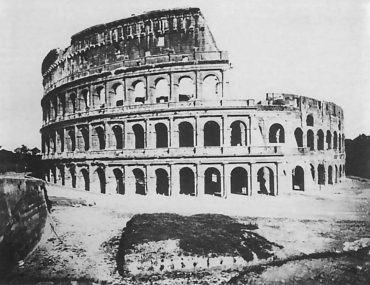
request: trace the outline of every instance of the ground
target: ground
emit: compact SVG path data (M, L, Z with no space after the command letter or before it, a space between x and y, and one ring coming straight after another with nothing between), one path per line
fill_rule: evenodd
M233 197L225 200L221 198L171 197L140 197L136 199L116 195L106 196L49 185L48 192L54 206L43 238L38 247L24 262L20 267L12 272L4 284L225 284L368 284L370 279L370 180L346 179L339 187L312 193L293 193L276 197ZM252 248L252 259L240 254L242 247L253 243L258 239L263 245L270 244L269 253L265 256L256 256L257 248ZM117 269L118 253L125 246L124 277L120 276L122 263ZM199 235L208 242L194 246ZM215 213L223 215L196 215L202 213ZM127 234L131 230L131 243ZM139 213L146 213L154 215L136 215ZM155 214L163 212L174 214ZM219 244L226 245L219 249Z

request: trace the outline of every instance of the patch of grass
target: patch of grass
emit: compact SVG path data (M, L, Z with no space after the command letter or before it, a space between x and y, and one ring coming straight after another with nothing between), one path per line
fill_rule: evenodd
M158 241L172 239L180 239L179 246L186 253L203 256L216 255L239 255L248 261L253 260L253 251L260 258L266 258L273 255L271 252L274 246L280 246L269 241L256 233L250 231L258 228L257 224L243 224L228 216L217 214L201 214L190 216L183 216L175 214L160 214L144 214L136 215L128 222L121 239L119 252L124 259L124 254L134 249L135 245L154 241ZM117 259L120 257L118 253Z

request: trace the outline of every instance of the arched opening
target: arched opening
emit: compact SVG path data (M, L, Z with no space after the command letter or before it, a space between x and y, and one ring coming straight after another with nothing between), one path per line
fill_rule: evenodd
M188 101L192 99L194 96L195 91L195 87L192 79L188 77L184 77L180 79L179 84L179 93L178 91L179 96L179 100L180 102L184 101Z
M342 176L342 165L340 165L339 168L339 178L343 177Z
M335 170L334 179L334 183L338 183L338 167L339 166L335 165Z
M95 131L96 136L95 136L97 139L98 144L98 148L101 150L105 149L105 133L103 128L99 126L94 129Z
M194 172L189 168L186 167L179 170L181 171L179 172L180 176L180 194L195 196L195 181Z
M221 186L221 176L219 170L215 168L211 167L206 170L205 173L204 179L205 179L204 183L205 187L205 194L222 197Z
M330 131L328 129L326 136L327 149L331 149L332 147L332 136Z
M156 193L162 195L169 196L169 180L167 171L163 169L158 169L155 171L156 177Z
M67 134L68 134L67 141L67 147L68 151L75 151L76 144L75 139L75 133L73 129L69 130Z
M325 168L323 164L319 164L318 167L318 184L321 185L325 185Z
M81 169L81 177L83 180L83 186L85 191L89 191L90 189L90 187L89 174L87 169Z
M333 142L333 147L336 151L337 147L338 139L337 133L338 132L334 131Z
M339 134L338 139L338 150L341 151L342 147L342 139L341 134Z
M157 123L155 126L156 138L156 146L157 148L161 148L168 147L168 134L167 127L165 124L161 123Z
M192 124L188 122L181 122L179 125L179 146L182 147L193 147L194 145L194 132Z
M76 94L72 93L72 95L71 93L69 97L70 101L69 99L70 104L70 108L69 109L70 113L75 113L76 111Z
M71 184L72 188L76 188L76 170L74 165L71 165L69 169L70 173L71 180Z
M134 133L135 139L135 147L136 149L140 149L144 148L144 131L143 127L139 124L135 124L132 128Z
M259 184L259 189L258 193L260 194L271 195L275 195L274 182L274 172L268 167L261 167L257 173L257 181Z
M155 88L155 94L156 102L159 103L164 103L169 101L170 90L169 86L168 81L164 79L161 79L157 81Z
M322 129L318 130L317 135L317 149L320 150L324 150L324 134L322 130L320 130Z
M313 181L315 181L315 169L314 165L310 164L310 168L311 174Z
M62 130L57 130L56 135L57 133L57 142L59 147L59 151L62 152L64 152L64 131Z
M209 121L205 123L204 128L204 146L220 146L220 129L219 124L213 121Z
M284 129L282 126L282 125L276 123L271 126L269 130L269 142L272 143L284 143L285 141L285 134Z
M135 193L141 195L146 195L145 182L144 172L140 169L134 169L133 172L135 179Z
M89 132L87 128L82 128L81 130L81 134L83 141L82 151L83 150L88 151L89 149Z
M305 191L304 190L304 171L302 167L298 166L296 166L292 171L292 182L293 190Z
M117 84L114 88L114 106L123 106L124 100L124 88L122 84Z
M146 93L145 85L141 80L134 85L134 93L133 91L134 97L134 102L136 103L143 104L145 103Z
M93 95L93 104L95 108L103 108L105 105L105 88L101 86L99 87L97 87Z
M79 101L80 111L84 111L88 110L89 106L89 91L86 89L85 89L81 91L79 97Z
M306 121L306 125L309 126L314 126L314 119L312 115L310 114L311 115L307 115Z
M245 124L241 121L236 121L232 123L230 127L231 129L231 146L246 146L247 144L247 130Z
M115 168L113 171L114 177L115 175L116 185L116 193L119 194L125 194L125 187L123 179L123 173L119 168Z
M332 185L333 183L333 169L331 165L329 165L328 168L328 184Z
M295 132L294 133L297 145L297 147L303 147L303 132L301 128L296 128Z
M307 133L307 146L311 151L314 150L314 134L312 130L308 130Z
M220 85L218 78L214 75L208 75L203 81L203 99L206 100L216 100L220 98L221 97L219 85Z
M234 194L248 195L248 173L244 168L240 167L237 167L232 170L231 175L231 193Z
M103 194L107 193L106 192L106 180L105 173L103 169L99 167L96 171L96 172L98 176L100 188L100 192Z
M60 111L63 117L65 116L66 110L66 103L65 96L64 94L59 97Z
M123 131L121 126L115 125L112 129L115 139L115 145L116 149L122 149L123 147Z

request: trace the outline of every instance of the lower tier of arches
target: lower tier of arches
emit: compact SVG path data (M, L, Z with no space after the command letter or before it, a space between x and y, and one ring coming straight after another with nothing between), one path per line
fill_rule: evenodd
M319 189L323 186L339 183L344 175L344 165L339 162L335 163L280 163L274 162L252 163L229 163L187 164L127 165L116 163L107 164L99 163L61 163L49 166L45 172L45 179L49 182L91 192L106 194L137 195L155 195L174 196L181 195L198 196L209 195L221 197L227 197L231 195L264 195L275 196L280 193L292 191L305 191L313 189Z

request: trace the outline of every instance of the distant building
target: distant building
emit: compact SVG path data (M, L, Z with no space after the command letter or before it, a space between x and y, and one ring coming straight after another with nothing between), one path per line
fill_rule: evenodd
M345 140L346 156L346 172L348 175L352 175L366 178L370 178L370 137L363 134L352 140L348 139Z
M42 151L47 170L45 174L46 179L54 183L101 193L132 195L189 195L193 196L210 195L225 197L232 195L278 195L285 192L313 190L338 183L343 175L345 158L344 145L343 110L336 104L290 94L268 93L265 101L257 103L252 99L244 100L232 100L228 90L230 64L226 52L219 50L202 14L198 8L155 11L105 24L94 26L72 36L71 45L65 49L55 49L49 52L42 64L44 95L41 103L43 110Z

